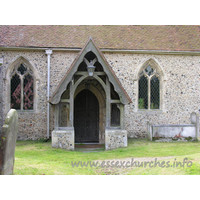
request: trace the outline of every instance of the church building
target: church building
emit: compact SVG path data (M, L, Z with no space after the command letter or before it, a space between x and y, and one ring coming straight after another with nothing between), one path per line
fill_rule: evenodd
M19 127L18 140L36 140L42 138L51 138L53 147L74 150L77 143L105 144L105 149L110 149L128 146L128 138L147 138L147 123L158 124L185 124L190 123L190 115L193 111L199 115L200 109L200 26L135 26L131 25L115 26L88 25L82 26L75 25L57 26L21 26L0 26L0 127L2 127L7 113L12 108L17 110L19 118Z

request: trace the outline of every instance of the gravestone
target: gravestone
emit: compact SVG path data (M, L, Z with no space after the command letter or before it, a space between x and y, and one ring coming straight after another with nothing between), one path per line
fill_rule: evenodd
M0 175L8 175L13 173L15 156L15 149L17 137L18 129L18 115L16 110L15 109L11 109L8 113L6 117L5 122L2 128L1 140L0 153Z

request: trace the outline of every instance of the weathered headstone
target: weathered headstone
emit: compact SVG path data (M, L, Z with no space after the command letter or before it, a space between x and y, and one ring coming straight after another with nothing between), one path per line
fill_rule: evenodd
M8 175L13 173L15 156L15 149L17 137L18 129L18 115L16 110L15 109L11 109L8 113L4 124L2 128L1 140L0 153L0 174L3 175Z

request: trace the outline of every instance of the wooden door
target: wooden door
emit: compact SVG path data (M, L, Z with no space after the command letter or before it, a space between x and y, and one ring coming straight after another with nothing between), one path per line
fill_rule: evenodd
M98 101L96 97L93 93L86 89L82 91L75 97L74 104L74 117L75 137L75 142L78 143L98 143L99 141L99 105Z

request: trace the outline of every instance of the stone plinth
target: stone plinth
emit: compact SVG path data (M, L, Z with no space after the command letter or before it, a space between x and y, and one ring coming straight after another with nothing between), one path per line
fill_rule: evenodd
M74 129L73 127L69 129L57 130L53 130L52 135L52 147L56 148L60 148L70 150L74 150Z
M113 149L121 147L127 147L127 132L126 130L116 129L106 129L105 132L105 148L106 150Z

